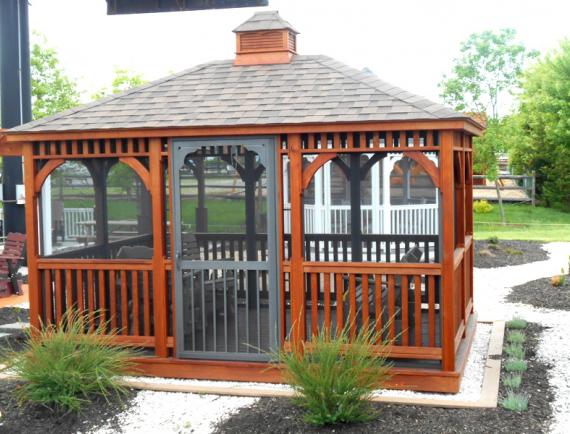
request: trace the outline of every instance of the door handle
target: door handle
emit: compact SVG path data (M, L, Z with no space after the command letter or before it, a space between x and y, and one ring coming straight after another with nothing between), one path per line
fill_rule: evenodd
M181 268L181 254L179 251L175 253L175 265L177 270L180 270Z

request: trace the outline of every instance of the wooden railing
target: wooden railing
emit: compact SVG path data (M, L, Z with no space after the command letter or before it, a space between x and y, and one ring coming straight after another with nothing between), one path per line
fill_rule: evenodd
M304 309L299 313L292 311L289 279L289 269L285 270L282 285L282 316L286 319L282 331L282 337L285 341L295 320L305 325L305 340L310 341L312 336L324 327L335 333L347 326L353 337L361 327L372 327L378 331L384 330L383 338L391 341L390 358L411 358L431 360L440 360L442 355L441 347L440 282L441 268L439 264L361 264L303 262L305 284L304 301Z
M44 323L52 323L60 320L65 311L72 308L77 310L96 314L89 325L90 330L102 323L108 332L112 329L117 330L119 336L128 337L130 343L147 346L154 346L153 294L152 260L123 260L119 261L94 259L90 261L69 259L38 259L42 300L40 315Z
M98 245L83 247L54 254L49 256L50 259L114 259L122 246L136 246L143 245L148 247L152 246L152 234L145 234L132 237L124 238L116 241L112 241L105 245Z

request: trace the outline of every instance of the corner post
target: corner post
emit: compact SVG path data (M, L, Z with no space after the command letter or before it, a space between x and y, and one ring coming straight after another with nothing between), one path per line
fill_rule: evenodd
M453 153L454 135L453 131L442 131L441 135L440 158L440 184L442 200L441 205L443 209L442 240L442 320L442 363L444 371L453 371L455 367L455 351L454 296L454 226L455 222L454 203L454 178Z
M27 252L27 261L29 273L28 278L29 287L30 317L30 323L32 327L40 328L41 295L41 291L38 266L37 261L39 253L38 235L37 231L38 225L38 197L34 187L35 183L35 166L33 156L33 143L25 143L23 146L24 168L25 194L25 216Z
M299 350L306 337L306 313L304 279L302 263L303 261L303 216L302 189L303 157L301 152L301 136L298 134L291 134L288 139L289 145L290 173L290 189L291 195L290 199L291 207L291 255L290 259L291 269L290 273L291 297L291 319L292 323L291 336L292 345L294 350Z
M168 349L167 345L168 331L168 301L166 271L164 265L166 255L165 252L165 225L164 221L165 217L164 178L162 163L161 142L161 138L154 138L150 140L149 146L150 186L152 209L153 249L153 277L154 309L155 353L157 357L168 357Z

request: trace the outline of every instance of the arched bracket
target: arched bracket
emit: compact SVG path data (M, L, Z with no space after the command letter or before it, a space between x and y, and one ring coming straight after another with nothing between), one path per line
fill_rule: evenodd
M333 159L337 157L337 153L332 153L328 154L321 154L317 157L303 170L302 179L302 190L307 189L314 175L324 164Z
M414 161L422 167L430 177L435 187L440 188L440 182L439 169L427 156L422 153L418 152L404 152L403 156L408 158Z
M65 159L51 159L40 169L35 178L34 185L34 189L35 193L39 193L45 181L50 174L57 168L65 163Z
M120 157L119 161L129 166L137 174L147 190L150 191L150 175L148 170L137 158L133 157Z
M385 153L375 153L369 160L365 162L365 164L361 167L360 172L361 181L365 180L366 176L367 176L369 171L375 164L387 156L386 155Z

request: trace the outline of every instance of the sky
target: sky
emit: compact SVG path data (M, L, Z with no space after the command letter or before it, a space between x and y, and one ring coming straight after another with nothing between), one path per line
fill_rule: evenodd
M152 80L213 60L233 58L235 53L235 36L231 31L258 10L276 10L300 32L297 40L299 54L325 54L359 69L367 67L382 79L409 91L439 101L438 81L451 70L453 59L459 55L460 43L473 33L510 27L517 31L518 39L528 47L544 53L557 47L561 39L570 36L570 0L560 0L390 0L269 0L269 7L134 15L106 16L106 0L29 0L30 29L45 35L49 44L58 51L61 65L76 82L86 98L102 87L110 85L115 67L126 68L143 75L146 80Z

